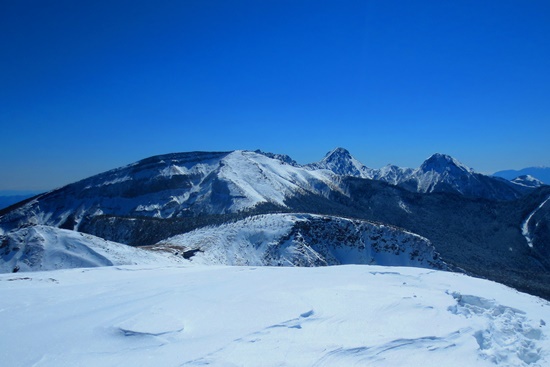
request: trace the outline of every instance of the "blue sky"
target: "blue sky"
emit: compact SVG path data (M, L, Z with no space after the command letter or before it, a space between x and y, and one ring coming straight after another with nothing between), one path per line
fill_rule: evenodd
M327 151L342 145L367 166L377 168L389 163L417 168L432 152L447 153L482 173L550 164L550 1L301 1L266 0L100 1L1 1L0 6L0 126L4 140L0 146L0 190L49 189L156 154L196 150L211 151L254 149L288 154L301 163L320 160Z

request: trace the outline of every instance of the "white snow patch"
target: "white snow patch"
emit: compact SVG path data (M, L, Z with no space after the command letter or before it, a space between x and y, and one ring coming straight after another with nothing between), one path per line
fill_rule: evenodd
M549 197L544 201L527 217L522 226L522 233L523 235L526 239L528 246L532 248L533 244L532 239L530 235L528 226L530 221L534 214L544 206L550 199L550 197Z
M409 214L411 214L412 213L410 209L404 202L400 200L398 204L399 204L399 207Z

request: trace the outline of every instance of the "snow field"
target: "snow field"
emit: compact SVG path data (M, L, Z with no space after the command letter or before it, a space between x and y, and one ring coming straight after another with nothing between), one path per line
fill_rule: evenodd
M550 305L545 301L498 284L453 273L414 268L369 266L362 265L313 268L296 268L196 266L178 267L125 266L0 275L0 314L4 317L0 332L0 360L7 366L241 366L521 366L543 367L550 363L547 323L550 319Z

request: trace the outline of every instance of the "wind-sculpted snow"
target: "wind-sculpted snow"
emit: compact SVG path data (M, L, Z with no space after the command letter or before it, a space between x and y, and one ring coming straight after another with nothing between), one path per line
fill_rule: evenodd
M123 266L0 275L0 313L3 317L0 332L2 365L13 367L118 366L294 366L447 367L544 367L550 365L550 304L542 299L524 294L496 283L459 274L418 268L367 266L343 266L308 268L280 267L227 267L190 265L183 267Z
M82 233L45 226L34 226L11 231L0 237L0 273L4 273L92 267L117 265L140 264L179 264L177 257L166 254L149 252L106 240Z
M525 365L536 364L541 358L541 351L539 342L542 337L542 327L545 321L541 320L538 324L527 319L524 311L499 304L492 300L473 295L464 295L454 291L452 295L458 303L448 308L453 314L462 315L467 318L476 317L486 321L480 329L475 331L474 336L479 346L481 356L497 365L501 363L508 365Z
M336 217L302 214L275 214L256 216L216 227L207 227L161 241L157 246L180 246L188 250L198 250L192 262L212 264L239 265L304 266L321 266L347 264L369 264L424 267L445 269L446 265L440 258L429 241L422 237L394 227L358 220L353 220Z

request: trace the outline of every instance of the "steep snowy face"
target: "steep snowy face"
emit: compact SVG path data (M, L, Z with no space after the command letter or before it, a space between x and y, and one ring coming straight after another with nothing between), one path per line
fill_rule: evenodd
M29 224L42 224L77 230L82 222L101 215L137 217L165 218L186 217L201 214L213 214L232 213L253 208L258 204L270 203L284 208L286 199L300 193L312 192L316 194L326 195L331 189L336 189L334 174L326 171L309 171L290 164L284 160L253 152L236 151L232 152L210 153L201 152L181 153L152 157L127 166L97 175L43 195L29 203L0 217L0 225L5 231Z
M156 253L105 240L97 237L73 231L44 226L34 226L11 231L0 237L0 273L38 271L118 265L146 264L167 265L181 264L182 260L167 253Z
M330 152L319 162L308 165L307 167L311 169L324 169L329 170L340 176L350 176L366 178L372 178L372 170L364 165L356 159L344 148L337 148Z
M541 181L530 175L524 175L517 177L510 182L512 182L519 185L532 188L540 187L541 186L545 184Z
M218 178L227 184L233 204L231 208L231 212L247 209L261 203L272 203L285 208L285 200L295 195L310 192L317 194L326 194L332 189L337 189L334 175L328 172L318 171L310 171L289 164L284 161L248 151L235 151L224 158L221 163Z
M440 258L429 241L422 237L394 227L358 220L352 220L336 217L301 214L271 214L251 217L240 221L219 226L200 229L162 241L156 246L180 246L189 251L197 251L192 261L196 263L235 265L302 266L318 266L352 264L370 264L420 267L442 269L447 269L446 265Z

